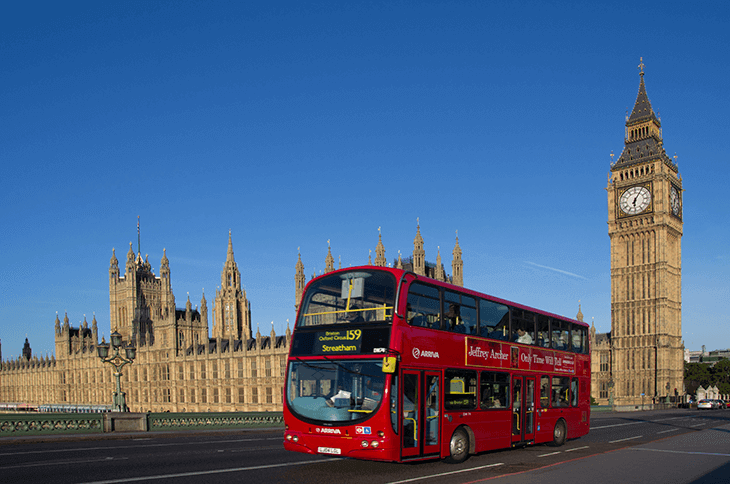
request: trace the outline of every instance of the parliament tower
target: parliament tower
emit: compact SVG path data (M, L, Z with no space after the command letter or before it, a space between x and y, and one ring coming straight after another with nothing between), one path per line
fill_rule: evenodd
M608 233L610 238L611 282L611 355L610 374L613 402L617 406L631 406L651 402L654 397L658 403L683 392L683 346L681 328L681 239L683 232L682 180L675 162L666 155L663 145L661 121L654 112L646 92L643 61L640 67L640 83L637 98L631 114L627 113L624 149L617 161L612 164L607 187L608 209Z

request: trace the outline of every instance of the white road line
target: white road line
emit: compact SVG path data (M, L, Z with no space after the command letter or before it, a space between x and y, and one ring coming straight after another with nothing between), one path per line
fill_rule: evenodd
M730 454L726 453L697 452L687 451L678 451L670 450L656 449L636 447L632 447L631 450L638 450L658 452L673 453L685 454L702 455L721 456L726 457L730 457Z
M626 423L609 425L597 427L591 427L590 430L602 429L607 428L622 426L632 425L644 423L648 423L646 422L629 422L631 423Z
M2 466L2 470L9 469L41 467L54 466L62 466L92 463L99 462L108 462L114 460L128 460L128 457L101 457L103 458L78 460L66 460L62 462L55 461L51 462L35 463L29 463L7 466Z
M582 447L574 448L566 450L564 451L566 452L570 452L585 449L590 447L588 446L584 446Z
M702 423L694 425L689 426L692 427L690 428L695 427L702 426L706 424L706 422L702 422Z
M115 484L150 480L173 479L183 477L188 477L208 475L235 472L241 472L255 470L267 469L317 463L338 460L342 460L337 458L317 460L298 462L292 462L280 464L265 465L249 467L222 469L207 471L190 472L173 474L134 477L91 482L83 484Z
M556 455L561 453L561 451L559 451L555 452L546 454L539 455L536 457L542 457Z
M394 481L387 484L400 484L433 478L445 476L452 475L460 473L473 471L487 468L501 466L505 463L497 463L478 467L465 469L437 474L430 475L417 477L409 479L398 481Z
M113 447L70 448L47 450L0 453L0 456L29 455L32 454L59 453L70 452L74 453L88 451L109 450L114 451L118 449L127 449L138 448L157 447L193 445L207 445L223 443L250 442L254 442L266 440L284 440L280 437L276 438L258 439L241 439L217 441L183 442L167 443L132 445Z
M636 436L623 439L616 440L612 441L609 441L609 443L615 443L630 440L637 439L643 437L641 434L640 436Z
M666 431L657 432L657 434L661 434L669 432L671 432L679 430L680 429L675 428L674 429L664 430Z

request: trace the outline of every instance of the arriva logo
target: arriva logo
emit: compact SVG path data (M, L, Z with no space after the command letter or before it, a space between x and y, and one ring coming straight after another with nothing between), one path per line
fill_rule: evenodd
M428 358L439 358L439 353L434 351L422 351L418 348L413 348L412 352L413 358L417 359L421 357Z
M317 433L337 434L341 434L341 433L340 429L332 428L316 428Z

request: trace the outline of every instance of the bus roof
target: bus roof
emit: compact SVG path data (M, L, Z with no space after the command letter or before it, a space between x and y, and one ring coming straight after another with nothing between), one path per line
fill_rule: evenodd
M331 275L366 269L390 272L399 280L404 274L410 274L420 281L439 286L456 291L465 293L475 297L486 299L502 304L529 311L546 316L563 320L588 328L590 326L586 323L569 317L559 315L505 299L501 298L435 279L423 275L419 275L411 271L396 268L368 265L343 268L335 270L319 276L310 280L307 284L304 292L306 292L312 282Z

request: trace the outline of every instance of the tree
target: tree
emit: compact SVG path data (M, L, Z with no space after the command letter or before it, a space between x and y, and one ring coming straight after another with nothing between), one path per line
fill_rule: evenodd
M713 384L717 385L719 392L723 394L730 393L730 360L726 359L722 359L713 366L710 371L712 378Z
M704 363L685 363L685 370L684 372L685 386L689 389L691 383L697 388L701 385L706 388L711 384L712 376L708 365Z

